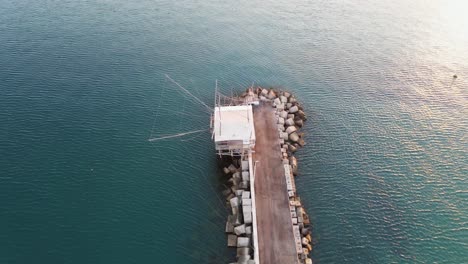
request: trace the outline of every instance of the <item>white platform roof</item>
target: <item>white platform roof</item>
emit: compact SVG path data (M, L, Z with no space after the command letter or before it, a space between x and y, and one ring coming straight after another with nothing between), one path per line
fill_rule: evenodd
M215 142L226 141L237 141L242 140L244 144L249 144L251 141L255 141L255 135L253 119L253 113L251 105L242 105L240 106L227 106L215 107L214 114L214 136Z

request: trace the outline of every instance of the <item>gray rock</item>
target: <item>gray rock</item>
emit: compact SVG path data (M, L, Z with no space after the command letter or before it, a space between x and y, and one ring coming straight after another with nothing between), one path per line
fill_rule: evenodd
M232 234L228 235L228 247L235 247L239 244L238 239L236 235L230 235Z
M295 153L297 151L297 147L293 145L291 145L290 144L289 149L291 153Z
M283 96L280 96L279 98L282 103L287 103L288 100L287 97Z
M293 114L299 111L299 110L298 106L293 106L289 109L289 113L292 114Z
M246 212L243 213L244 223L247 224L251 224L252 222L252 213L250 212L246 213Z
M245 181L249 181L249 173L250 172L244 171L242 173L242 180Z
M233 225L236 226L241 225L242 223L241 218L241 214L238 213L233 216L234 218Z
M231 208L233 216L234 215L238 215L239 213L239 208L240 207L236 206Z
M249 169L249 162L246 160L242 160L241 163L242 171L248 171Z
M268 93L267 98L271 100L275 99L277 97L275 92L272 90L271 89Z
M251 235L252 233L252 226L246 226L246 233L247 235Z
M295 132L291 133L289 136L289 140L291 140L293 142L297 142L299 139L299 137L297 133Z
M248 247L239 247L241 248L237 248L237 257L248 255L250 254L250 248Z
M237 169L232 163L228 168L231 173L235 173L237 170Z
M236 196L231 192L226 198L227 201L229 201L234 197Z
M240 172L236 172L234 173L233 173L232 177L235 179L241 179L240 174Z
M299 127L302 127L303 125L303 120L302 119L298 119L293 122Z
M297 131L297 128L294 126L290 126L286 128L286 133L290 134Z
M241 224L243 225L240 225L234 228L234 233L239 236L243 234L245 234L246 230L245 229L245 224Z
M297 112L297 116L301 119L305 121L306 120L307 120L306 114L301 110L300 110Z
M288 114L288 112L283 110L284 111L281 111L279 115L281 115L279 116L285 119L287 118Z
M234 198L230 199L230 203L231 207L238 207L239 205L239 198L237 197L232 197Z
M250 205L243 205L242 208L244 213L251 213L252 211L252 206Z
M232 186L231 189L233 193L237 193L235 192L239 189L238 188L237 186Z
M225 232L228 233L233 233L234 231L234 226L232 222L228 220L226 223Z
M249 191L245 191L242 196L242 199L249 199L250 197L250 192Z
M247 261L251 259L251 256L249 255L242 255L244 256L240 256L238 259L238 264L247 264Z
M243 247L249 247L250 245L250 239L246 237L238 237L237 240L237 246L238 248Z
M276 107L278 105L281 104L281 102L279 98L276 98L276 100L275 98L273 102Z
M249 184L248 181L243 181L239 184L239 188L245 190L249 188Z
M287 118L289 119L285 120L284 124L287 126L292 126L296 123L295 122L293 118Z
M285 122L284 118L280 117L278 119L278 124L284 125L285 123Z

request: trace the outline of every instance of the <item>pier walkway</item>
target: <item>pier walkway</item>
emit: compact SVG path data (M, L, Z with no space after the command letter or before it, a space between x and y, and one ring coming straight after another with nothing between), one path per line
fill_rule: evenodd
M255 165L255 197L258 232L258 243L260 264L297 264L298 260L289 205L289 201L286 183L284 167L282 161L277 125L274 108L268 103L262 103L254 108L254 120L256 139L255 153L253 155L253 161Z

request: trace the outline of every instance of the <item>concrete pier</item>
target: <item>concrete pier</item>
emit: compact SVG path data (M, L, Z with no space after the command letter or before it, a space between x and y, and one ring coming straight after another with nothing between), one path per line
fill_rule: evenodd
M278 263L287 264L298 264L298 258L290 210L287 186L281 152L280 143L274 109L270 103L263 103L254 108L254 119L255 131L257 139L253 160L256 164L255 169L255 200L257 213L258 239L259 263L264 264Z
M305 145L304 134L300 130L307 119L302 107L291 93L258 87L251 87L239 97L231 98L229 102L215 108L212 128L218 154L224 161L222 171L228 177L223 194L226 198L227 206L230 210L225 229L228 236L228 247L237 247L236 264L312 264L312 260L309 256L313 243L309 218L296 191L295 178L298 174L298 163L294 155L297 150Z

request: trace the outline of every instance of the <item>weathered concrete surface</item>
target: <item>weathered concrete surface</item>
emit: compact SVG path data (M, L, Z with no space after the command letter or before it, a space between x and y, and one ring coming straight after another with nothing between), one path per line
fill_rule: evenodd
M263 103L254 108L254 121L256 137L256 143L255 152L253 158L254 163L258 161L255 168L255 198L257 217L260 264L297 264L298 260L297 256L290 212L288 196L284 174L284 170L279 143L279 139L276 121L274 113L274 108L269 104Z

